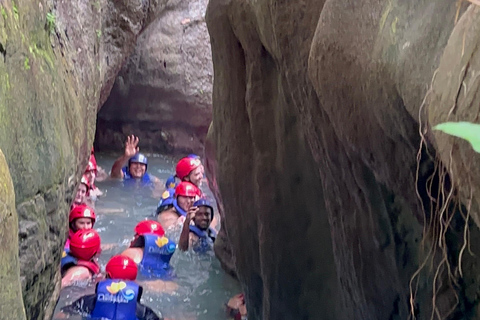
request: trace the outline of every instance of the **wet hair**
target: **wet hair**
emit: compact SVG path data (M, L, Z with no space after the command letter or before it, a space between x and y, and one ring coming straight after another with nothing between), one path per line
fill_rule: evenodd
M169 204L167 205L158 207L156 213L157 215L164 211L165 211L173 207L173 204Z
M130 248L144 248L145 246L145 240L143 236L138 236L137 234L136 237L132 242L131 241Z

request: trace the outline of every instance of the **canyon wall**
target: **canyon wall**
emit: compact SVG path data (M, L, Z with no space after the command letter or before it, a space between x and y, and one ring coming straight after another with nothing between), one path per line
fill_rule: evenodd
M209 38L204 16L208 0L187 1L183 0L170 1L159 16L140 36L134 51L116 79L110 96L99 112L95 142L96 149L102 151L116 151L121 150L126 136L132 134L139 136L142 150L173 154L202 153L206 135L211 119L211 98L213 75Z
M448 120L477 121L476 85L479 9L473 5L443 1L367 1L339 0L288 2L264 1L210 0L207 12L207 23L211 37L214 71L213 108L213 137L217 166L215 174L223 201L226 233L236 263L236 271L246 290L249 315L252 319L405 319L414 315L417 319L474 319L477 315L479 285L478 270L478 226L471 221L478 215L475 198L478 156L472 152L469 145L431 130L432 125Z
M1 213L2 224L0 238L4 244L12 243L4 248L0 265L0 277L7 280L7 290L2 297L0 304L1 315L13 319L23 318L21 303L13 304L12 299L18 298L17 284L21 284L25 311L28 319L50 319L59 293L60 279L59 265L66 234L69 206L77 184L87 162L94 136L96 115L99 106L106 100L116 76L129 54L133 51L136 39L140 33L165 7L167 1L55 1L5 0L0 3L0 148L7 160L0 165L2 187L0 194L4 208ZM18 231L18 242L14 241ZM18 212L18 229L16 225Z

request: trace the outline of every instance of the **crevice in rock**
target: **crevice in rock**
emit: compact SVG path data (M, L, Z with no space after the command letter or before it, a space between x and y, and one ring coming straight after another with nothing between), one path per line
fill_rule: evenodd
M6 60L6 51L5 47L1 42L0 45L0 54L2 54L4 62L5 64Z

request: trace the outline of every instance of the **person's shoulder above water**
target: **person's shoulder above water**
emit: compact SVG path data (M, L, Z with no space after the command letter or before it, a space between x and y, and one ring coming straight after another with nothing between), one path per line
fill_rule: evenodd
M92 229L87 230L83 229L76 232L70 239L69 252L65 252L61 260L62 287L72 285L78 282L91 280L93 276L100 273L100 268L96 260L96 255L100 253L100 237L96 231Z
M170 265L170 260L176 249L176 243L165 237L165 232L161 224L156 221L149 220L139 222L135 228L135 234L129 248L124 251L121 255L129 256L138 265L140 274L147 278L156 278L166 280L170 280L174 278L173 270Z
M137 319L142 320L164 320L163 316L161 314L157 315L150 307L143 305L139 302L137 305L136 315Z

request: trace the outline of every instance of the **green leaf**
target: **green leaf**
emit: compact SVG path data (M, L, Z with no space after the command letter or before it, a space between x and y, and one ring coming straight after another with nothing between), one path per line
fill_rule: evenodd
M480 124L478 124L467 122L447 122L436 125L433 129L441 131L450 135L465 139L471 144L474 150L478 153L480 153Z

